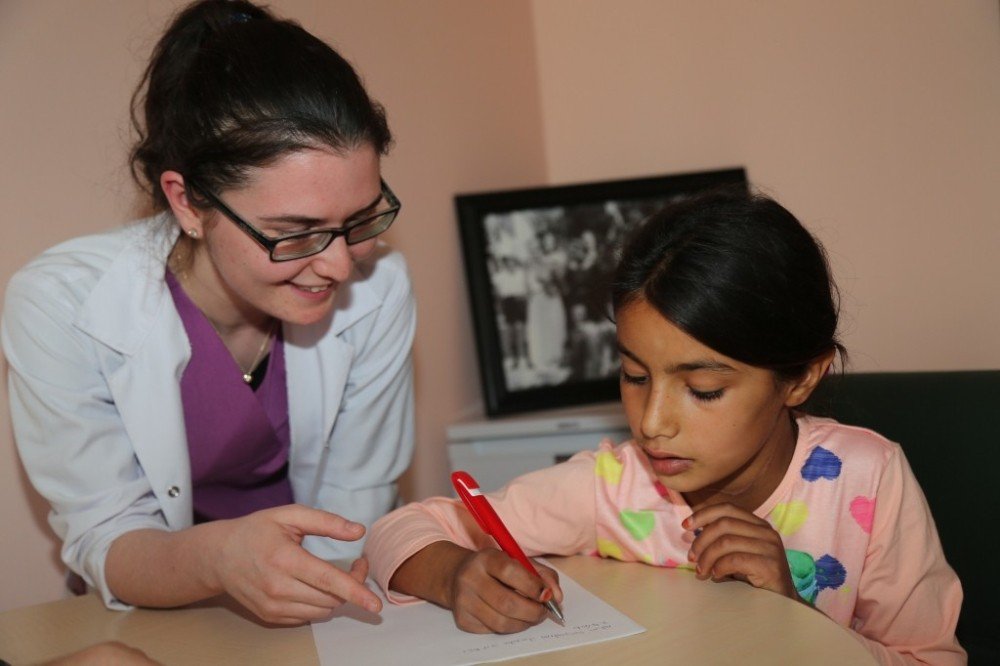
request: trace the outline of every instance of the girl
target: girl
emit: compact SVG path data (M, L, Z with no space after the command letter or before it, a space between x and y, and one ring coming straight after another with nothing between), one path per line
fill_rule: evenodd
M131 161L159 214L123 229L71 241L47 251L12 278L6 297L1 340L10 366L11 410L18 449L33 484L52 504L50 522L62 541L62 558L113 607L182 605L226 592L269 622L296 623L327 616L346 599L378 611L379 599L362 584L368 565L360 558L347 573L323 560L359 556L364 529L397 501L396 478L409 466L413 438L410 351L414 328L414 306L404 262L376 241L395 219L401 204L380 176L380 159L392 140L382 107L370 100L350 64L303 28L242 0L202 0L181 11L159 41L132 104L139 137Z
M649 218L625 249L615 277L612 296L621 366L621 396L633 440L617 446L604 441L597 451L580 453L565 463L520 477L490 497L497 511L529 555L596 553L606 558L693 569L700 579L734 578L813 606L852 631L883 662L916 660L959 664L965 655L953 636L962 596L958 579L945 561L928 507L899 447L872 432L797 412L823 377L841 346L836 337L837 308L826 260L817 242L788 211L767 197L716 192L678 203ZM475 632L518 632L546 616L540 600L561 594L554 571L544 568L541 582L491 545L459 501L439 498L404 507L377 522L367 545L375 578L394 602L420 597L452 609L458 627Z

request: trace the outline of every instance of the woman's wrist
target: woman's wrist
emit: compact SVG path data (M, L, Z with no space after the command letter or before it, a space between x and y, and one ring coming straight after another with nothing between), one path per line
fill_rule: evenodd
M162 607L182 605L224 593L221 574L225 556L222 550L226 542L227 524L232 521L217 521L177 531L146 529L127 532L116 539L112 544L105 562L105 574L112 593L123 602L135 605Z
M188 545L195 560L193 568L193 573L201 586L213 597L226 591L223 582L223 571L229 558L225 551L234 521L230 520L216 520L189 528L190 543Z

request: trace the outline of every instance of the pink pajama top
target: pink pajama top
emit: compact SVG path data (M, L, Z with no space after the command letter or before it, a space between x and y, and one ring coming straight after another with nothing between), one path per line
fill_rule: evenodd
M754 514L768 521L782 537L795 586L803 599L852 632L882 663L964 664L967 657L953 636L963 598L959 580L945 559L927 502L899 446L871 431L813 417L799 416L796 448L784 479ZM519 477L488 498L528 556L590 554L625 561L640 561L656 566L690 568L681 522L693 512L680 494L661 487L644 456L630 441L617 446L605 440L596 451L581 452L564 463ZM457 499L433 498L398 509L373 524L365 549L373 577L395 604L414 600L387 589L394 571L408 558L434 541L447 540L472 549L495 547Z

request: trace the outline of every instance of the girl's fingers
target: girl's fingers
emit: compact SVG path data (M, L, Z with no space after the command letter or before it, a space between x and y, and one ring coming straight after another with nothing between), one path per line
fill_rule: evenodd
M549 588L549 584L545 578L536 575L528 570L517 560L499 551L495 551L488 559L486 569L487 573L505 586L515 591L527 599L540 601L545 590Z
M489 549L475 553L457 576L453 609L456 624L463 630L477 632L484 630L496 633L510 633L521 631L542 621L547 616L547 610L539 601L547 589L545 580L528 571L518 562L498 550Z
M682 522L682 526L687 530L696 531L715 521L726 518L739 519L752 524L756 524L769 527L769 523L751 512L741 509L730 503L723 503L709 506L698 510Z
M562 603L563 599L563 593L559 584L559 579L558 572L547 566L536 561L534 563L545 584L546 589L551 590L553 596L558 603ZM539 600L545 601L540 596Z
M488 582L479 589L479 598L500 616L521 623L526 623L526 627L540 622L547 615L547 610L539 601L546 588L540 579L521 568L529 576L528 585L517 588L510 585L506 580L500 579ZM492 628L492 623L485 623ZM520 563L515 563L520 568ZM509 633L509 630L501 633Z
M717 562L724 557L738 553L743 554L773 558L777 555L774 545L758 538L726 533L714 541L700 552L695 558L697 574L701 577L721 577L717 568ZM741 558L735 558L736 563L742 562Z
M787 564L771 556L742 552L735 552L723 556L717 559L713 565L712 576L715 579L730 577L742 580L760 589L766 589L795 599L799 598L787 569Z
M481 590L479 599L480 603L474 603L474 613L492 632L500 634L517 633L537 624L547 615L547 610L538 603L528 599L519 593L498 584Z
M690 551L690 559L694 561L702 558L703 553L722 540L740 538L748 538L770 543L780 543L780 539L769 525L761 525L734 518L724 518L707 525L694 537Z

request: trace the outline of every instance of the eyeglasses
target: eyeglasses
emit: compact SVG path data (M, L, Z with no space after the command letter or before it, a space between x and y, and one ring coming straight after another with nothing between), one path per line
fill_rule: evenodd
M369 240L386 231L394 221L401 207L400 201L385 182L381 179L381 198L389 207L365 218L350 221L342 227L298 232L272 238L265 235L235 212L210 191L189 178L188 183L205 197L211 205L234 223L260 245L269 252L271 261L278 262L288 261L306 257L323 252L337 237L344 237L347 245L354 245Z

